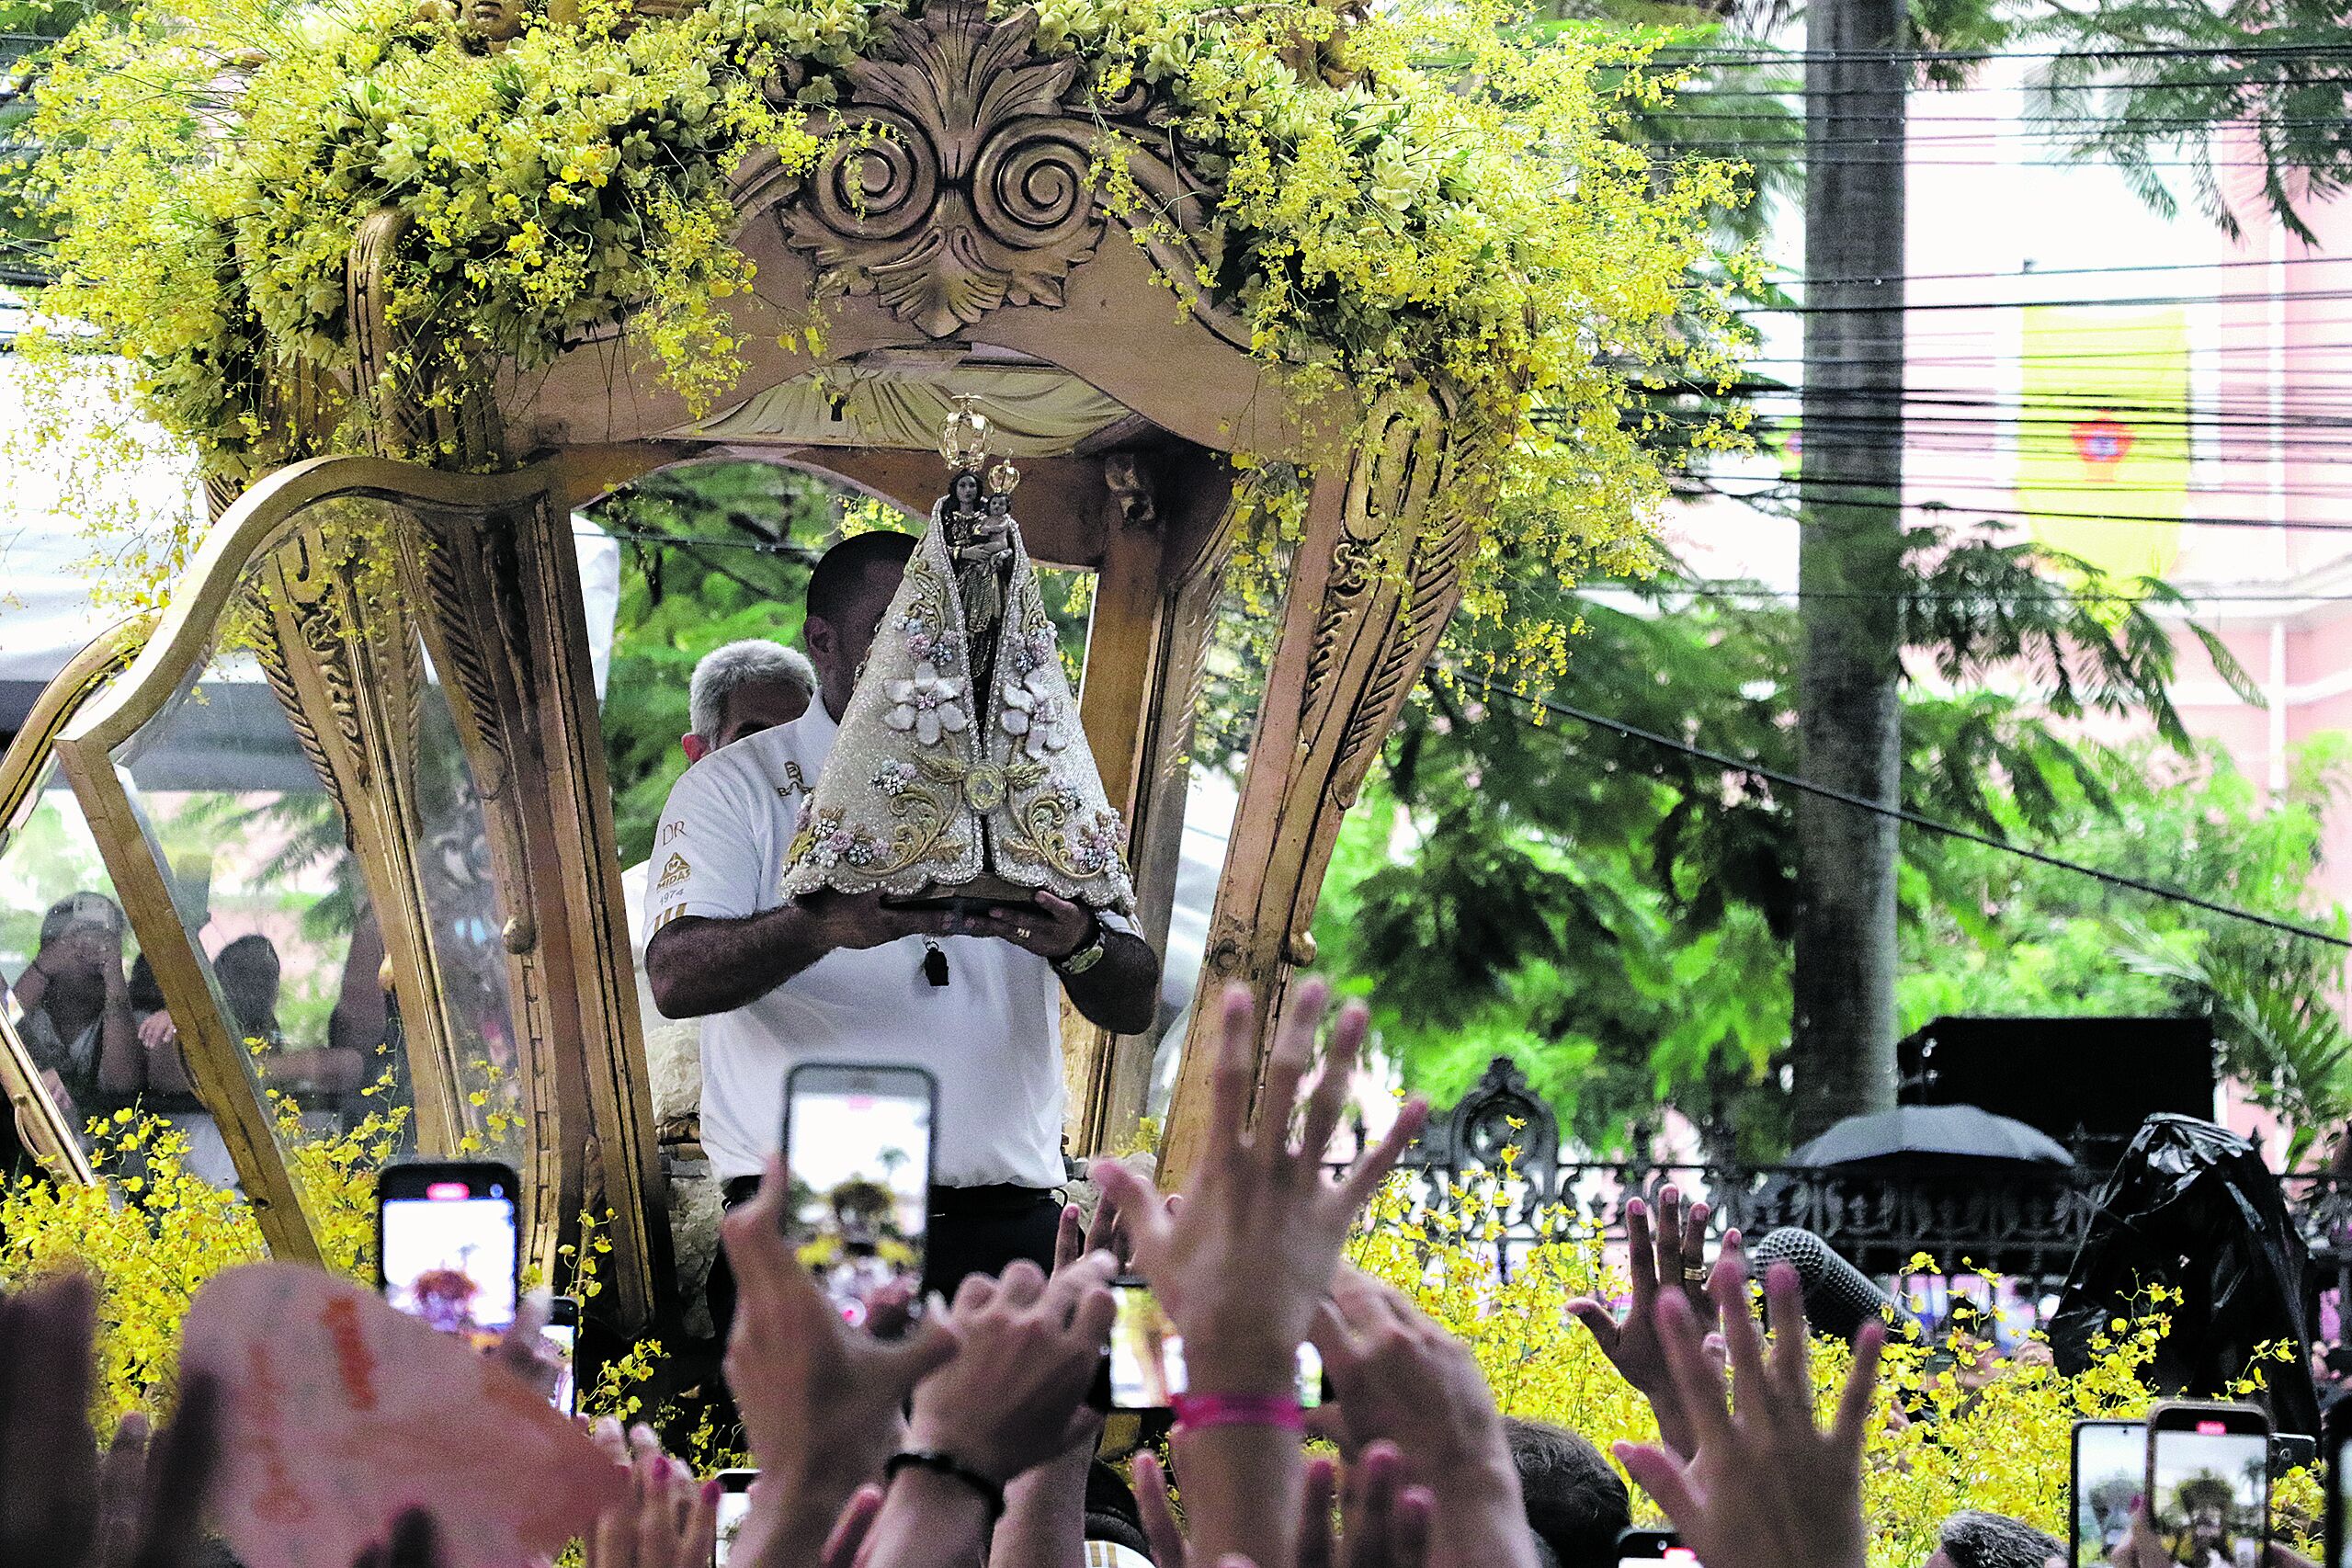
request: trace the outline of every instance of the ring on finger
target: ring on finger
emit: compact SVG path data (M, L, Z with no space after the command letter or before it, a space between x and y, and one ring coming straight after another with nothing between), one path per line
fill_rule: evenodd
M1702 1261L1694 1262L1686 1260L1682 1269L1682 1277L1686 1282L1695 1284L1707 1282L1710 1272Z
M1032 935L1030 928L1024 926L1016 927L1016 934L1018 939L1026 941L1031 938Z

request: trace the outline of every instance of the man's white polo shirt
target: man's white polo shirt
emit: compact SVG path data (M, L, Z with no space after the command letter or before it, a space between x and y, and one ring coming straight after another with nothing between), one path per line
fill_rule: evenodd
M836 950L742 1008L702 1018L701 1140L720 1182L758 1174L781 1140L782 1087L789 1068L801 1062L907 1063L929 1068L940 1085L936 1142L937 1179L944 1185L1056 1187L1065 1178L1061 1146L1064 1094L1060 1042L1061 981L1048 960L1002 939L940 937L951 976L947 987L933 987L924 975L925 942L912 936L866 950ZM665 804L650 862L645 938L679 915L736 919L780 906L780 886L803 797L815 783L839 731L820 699L799 720L753 734L710 754L682 775Z

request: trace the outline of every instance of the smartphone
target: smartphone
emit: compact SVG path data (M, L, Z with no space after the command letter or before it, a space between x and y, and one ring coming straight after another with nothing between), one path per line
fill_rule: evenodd
M2326 1418L2322 1440L2326 1494L2325 1555L2326 1568L2352 1568L2352 1472L2346 1471L2346 1436L2352 1432L2352 1398L2338 1399Z
M2077 1568L2104 1568L2122 1543L2144 1484L2147 1463L2147 1428L2144 1422L2095 1419L2077 1421L2073 1428L2071 1467L2070 1562Z
M1619 1568L1701 1568L1694 1552L1681 1544L1678 1536L1674 1531L1639 1528L1629 1528L1619 1532L1617 1540L1617 1560Z
M726 1470L717 1475L722 1490L718 1503L717 1528L713 1555L713 1568L726 1568L734 1541L750 1510L750 1487L760 1472L755 1470Z
M550 1396L553 1408L567 1415L577 1415L576 1350L580 1306L576 1299L559 1295L551 1300L549 1318L541 1332L542 1356L561 1366L557 1382Z
M445 1332L466 1336L481 1349L493 1346L515 1320L517 1295L519 1180L509 1167L496 1163L419 1162L388 1166L379 1176L377 1234L380 1288L392 1305Z
M2269 1431L2267 1415L2255 1406L2181 1402L2158 1404L2150 1414L2144 1497L2157 1545L2166 1560L2186 1568L2262 1568L2268 1520Z
M1140 1278L1127 1277L1112 1282L1116 1310L1108 1360L1110 1409L1131 1412L1168 1408L1173 1396L1186 1392L1187 1384L1182 1341L1158 1306L1150 1288ZM1325 1384L1320 1354L1312 1344L1302 1344L1299 1350L1297 1395L1301 1408L1314 1408L1324 1403Z
M805 1063L791 1069L786 1083L783 1147L790 1179L786 1221L788 1239L846 1323L893 1334L921 1311L937 1091L934 1075L918 1067Z

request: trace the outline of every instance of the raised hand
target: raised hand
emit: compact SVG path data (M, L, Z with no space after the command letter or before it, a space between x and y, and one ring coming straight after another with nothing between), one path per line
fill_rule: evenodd
M1303 1483L1295 1396L1297 1354L1332 1283L1346 1234L1363 1206L1426 1117L1426 1101L1408 1101L1387 1136L1339 1180L1326 1176L1321 1161L1338 1122L1368 1017L1359 1004L1343 1009L1331 1037L1322 1076L1305 1104L1297 1142L1290 1131L1329 994L1321 981L1301 984L1276 1035L1252 1128L1250 1102L1256 1064L1255 1007L1248 992L1235 985L1226 992L1206 1148L1180 1204L1160 1204L1143 1178L1115 1165L1099 1172L1101 1186L1119 1202L1136 1265L1184 1343L1194 1415L1180 1411L1176 1435L1199 1554L1210 1561L1239 1552L1267 1568L1292 1568L1300 1542L1299 1498Z
M950 1317L960 1346L954 1359L926 1380L916 1392L909 1436L914 1448L950 1455L962 1466L1001 1485L1032 1467L1062 1453L1098 1418L1082 1406L1107 1340L1116 1307L1108 1288L1114 1267L1108 1254L1096 1254L1058 1270L1051 1279L1026 1259L1015 1260L996 1281L975 1274L959 1289Z
M1437 1515L1434 1556L1440 1562L1496 1568L1533 1568L1538 1560L1515 1464L1486 1379L1468 1349L1392 1286L1347 1267L1334 1279L1330 1301L1319 1311L1312 1336L1337 1396L1337 1414L1351 1454L1385 1442L1401 1457L1409 1477L1428 1485Z
M1653 1312L1668 1369L1695 1432L1696 1454L1688 1460L1663 1447L1619 1443L1616 1453L1629 1472L1661 1506L1699 1560L1712 1568L1864 1568L1868 1533L1861 1509L1861 1456L1886 1329L1876 1321L1863 1325L1833 1424L1824 1431L1814 1423L1809 1331L1796 1271L1778 1263L1767 1273L1766 1296L1774 1341L1768 1358L1759 1329L1748 1311L1745 1269L1719 1266L1710 1288L1721 1316L1730 1368L1731 1405L1725 1408L1725 1375L1706 1358L1703 1325L1681 1292L1662 1293Z
M734 1549L747 1562L799 1565L814 1557L842 1507L859 1485L878 1477L901 1432L900 1410L917 1382L956 1353L957 1335L943 1313L935 1312L904 1341L886 1344L846 1324L786 1244L781 1226L788 1181L780 1160L771 1157L756 1198L733 1210L722 1223L722 1239L738 1281L739 1298L724 1368L763 1477Z
M1728 1231L1712 1270L1707 1265L1706 1249L1707 1204L1696 1201L1685 1210L1678 1189L1669 1183L1659 1193L1655 1225L1648 1204L1637 1197L1626 1205L1630 1307L1620 1324L1608 1304L1590 1296L1570 1301L1567 1310L1588 1330L1619 1373L1650 1403L1666 1445L1680 1455L1691 1454L1696 1439L1668 1369L1655 1325L1655 1305L1663 1290L1678 1288L1689 1301L1702 1326L1711 1327L1718 1313L1710 1292L1713 1277L1730 1260L1744 1269L1739 1232Z
M1072 1426L1073 1438L1060 1454L1016 1479L1007 1486L1006 1510L992 1537L990 1561L1028 1568L1057 1568L1080 1562L1085 1555L1085 1487L1103 1424L1101 1413L1083 1403ZM1107 1197L1098 1203L1091 1222L1084 1222L1077 1205L1064 1205L1056 1237L1053 1278L1096 1257L1118 1258L1121 1245L1117 1205Z
M687 1467L657 1449L638 1455L631 1466L632 1496L629 1505L606 1511L585 1543L585 1568L707 1568L713 1556L717 1529L717 1504L722 1489L716 1478L698 1485Z
M1267 1062L1254 1129L1248 1109L1256 1064L1255 1005L1245 988L1227 989L1205 1154L1174 1212L1155 1200L1143 1178L1121 1165L1101 1166L1097 1178L1123 1213L1136 1268L1153 1286L1157 1301L1185 1341L1194 1384L1222 1393L1279 1393L1292 1389L1297 1354L1336 1269L1343 1243L1357 1215L1426 1118L1426 1101L1409 1100L1386 1137L1339 1180L1326 1176L1321 1162L1340 1118L1369 1016L1358 1003L1343 1008L1333 1030L1322 1076L1306 1102L1301 1137L1294 1142L1289 1131L1329 996L1322 981L1302 984L1282 1022Z

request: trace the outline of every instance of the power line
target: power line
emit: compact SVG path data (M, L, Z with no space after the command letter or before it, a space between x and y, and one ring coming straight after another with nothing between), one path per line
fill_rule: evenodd
M2309 44L2184 46L2126 46L2051 51L2010 50L1854 49L1822 51L1780 51L1759 45L1744 50L1670 46L1655 51L1651 59L1678 63L1773 65L1858 62L1906 62L1928 63L1962 63L1998 61L2077 61L2098 63L2137 59L2176 60L2189 59L2352 61L2352 43L2312 43Z
M2058 869L2284 934L2352 950L2351 939L2214 901L2176 888L2091 866L1916 812L1904 807L1873 801L1776 769L1755 761L1719 752L1550 699L1490 687L1493 695L1703 761L1730 771L1893 820L1937 835L1972 843Z
M2275 529L2313 532L2352 532L2352 524L2312 521L2275 521L2185 514L2178 516L2114 512L2067 512L2005 506L1970 505L1933 500L1885 502L1899 510L1946 517L2012 517L2032 522L2087 522ZM1760 503L1796 504L1795 481L1768 482L1783 493L1776 494L1723 489L1708 476L1684 474L1683 480L1702 493L1766 509ZM1825 478L1808 482L1816 487L1858 489L1875 494L1879 487ZM2062 486L2027 486L2033 489L2066 490Z
M2048 268L2036 267L2009 271L1891 274L1865 277L1791 275L1766 280L1778 287L1872 284L1895 281L1913 282L1974 280L2030 279L2057 277L2100 276L2352 264L2352 256L2314 256L2267 260L2236 260Z
M2153 602L2169 606L2175 603L2146 591L2072 592L2051 581L2045 591L2009 595L1989 591L1909 591L1881 592L1780 588L1749 580L1728 578L1674 578L1663 580L1653 591L1668 596L1685 592L1699 596L1795 602L1813 600L1887 603L2011 604L2015 603L2137 605ZM2352 603L2352 594L2282 591L2268 593L2201 593L2177 587L2178 607L2191 610L2208 604L2281 604ZM1579 593L1638 592L1632 585L1596 582L1579 585Z

